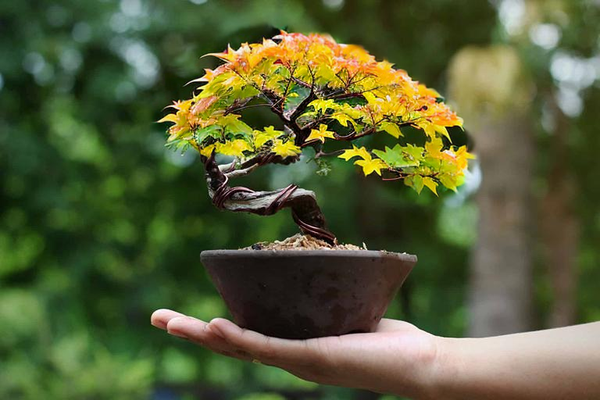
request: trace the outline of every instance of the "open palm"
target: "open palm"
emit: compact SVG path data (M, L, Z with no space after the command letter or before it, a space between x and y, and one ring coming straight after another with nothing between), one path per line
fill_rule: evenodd
M170 310L161 309L153 313L151 320L154 326L167 330L170 334L184 338L220 354L244 360L257 362L282 368L301 378L319 383L366 389L384 393L422 393L431 377L432 366L438 354L438 338L417 328L409 323L387 319L381 320L375 332L353 334L304 340L291 340L269 337L253 331L243 329L228 320L217 318L208 323Z

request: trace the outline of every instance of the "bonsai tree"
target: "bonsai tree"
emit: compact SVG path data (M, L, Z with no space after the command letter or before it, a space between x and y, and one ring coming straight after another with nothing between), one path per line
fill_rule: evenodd
M388 61L378 61L360 46L339 44L326 35L281 32L281 34L257 44L242 44L239 49L210 54L225 62L214 70L206 69L204 76L190 82L202 84L191 99L175 102L170 107L175 111L158 121L174 123L168 130L167 144L183 150L191 147L197 151L204 164L209 196L216 207L232 211L271 215L284 208L290 208L294 220L302 232L334 244L337 238L328 230L314 193L292 184L276 191L259 191L229 184L232 179L246 175L266 164L291 164L298 161L304 148L314 149L313 160L322 165L322 156L337 156L361 167L364 175L377 174L385 180L400 180L420 193L425 186L435 194L439 185L454 190L462 182L470 155L464 147L452 146L447 127L462 126L462 120L450 110L436 91L412 80L405 71L395 69ZM282 125L259 128L249 126L242 117L241 111L254 107L265 107L278 117ZM369 149L354 143L370 135L390 135L395 145L381 149ZM416 127L421 136L410 143L402 134L405 127ZM234 157L231 162L217 164L217 155ZM325 147L338 143L336 151L325 152Z

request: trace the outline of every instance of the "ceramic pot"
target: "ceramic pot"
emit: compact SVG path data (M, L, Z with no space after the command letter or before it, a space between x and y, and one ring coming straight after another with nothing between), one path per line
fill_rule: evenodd
M372 331L381 319L389 304L418 260L414 255L375 251L325 250L209 250L201 253L201 259L218 291L224 300L237 325L271 336L292 339L301 339Z

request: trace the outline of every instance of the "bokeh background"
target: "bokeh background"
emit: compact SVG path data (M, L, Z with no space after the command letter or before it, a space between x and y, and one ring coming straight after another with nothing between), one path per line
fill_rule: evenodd
M600 2L596 0L290 0L280 1L156 0L40 1L0 1L0 399L18 399L367 399L390 398L365 392L309 384L279 370L222 358L149 326L152 310L166 306L205 319L228 314L198 260L200 250L236 247L288 237L297 229L286 212L268 218L217 211L208 200L200 162L192 153L181 155L164 148L164 126L155 123L173 99L189 98L192 88L183 85L217 63L200 55L273 35L279 30L328 33L341 42L359 44L443 93L464 118L478 160L472 163L470 178L457 194L417 195L400 183L362 177L352 165L334 162L329 177L318 176L310 164L267 168L247 179L254 188L275 188L293 182L316 191L331 227L342 241L417 254L419 263L387 315L403 318L432 333L446 336L485 335L600 320L600 134Z

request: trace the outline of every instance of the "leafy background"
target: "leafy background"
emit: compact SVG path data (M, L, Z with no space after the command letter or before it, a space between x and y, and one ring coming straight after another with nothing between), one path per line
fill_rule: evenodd
M216 63L198 56L272 35L278 30L330 32L338 41L361 45L444 93L448 85L446 69L453 55L465 46L507 42L520 50L539 83L552 87L568 82L580 82L575 94L563 102L572 128L566 167L574 171L579 190L575 202L582 225L578 259L577 319L582 322L600 319L598 249L600 231L597 111L600 106L599 71L598 1L568 0L560 40L551 47L532 34L519 41L511 37L511 16L517 15L526 1L407 0L239 1L198 0L1 1L0 5L0 336L0 399L295 399L380 398L372 393L313 385L276 369L228 360L168 336L148 325L151 312L164 306L203 318L228 315L197 257L204 249L235 248L259 241L280 239L295 233L295 227L286 213L268 218L217 211L208 201L200 163L191 153L182 156L164 148L164 126L154 123L164 114L160 110L173 99L189 97L191 88L182 85ZM353 166L336 161L328 177L317 176L314 166L302 163L289 168L271 167L247 179L254 188L275 188L294 182L316 191L330 225L341 241L418 254L419 264L387 315L403 318L437 335L460 336L466 332L469 251L476 238L477 211L470 186L455 195L417 195L402 185L363 178ZM536 187L543 187L552 138L544 130L542 106L534 106L539 152ZM536 326L543 327L552 299L543 267L536 266ZM558 55L571 62L571 70L554 71ZM575 60L588 62L582 73Z

